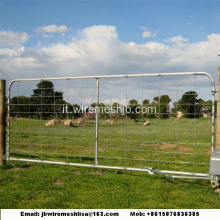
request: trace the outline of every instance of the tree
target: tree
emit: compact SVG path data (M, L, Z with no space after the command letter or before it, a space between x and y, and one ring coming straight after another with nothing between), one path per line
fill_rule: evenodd
M66 104L66 103L63 99L63 92L59 91L54 91L54 84L50 81L44 80L37 84L37 89L35 89L33 90L33 94L31 97L32 108L32 112L38 113L41 114L41 118L47 118L50 116L54 116L52 115L57 114L57 111L60 112L60 106L58 107L56 104L56 103L60 105L64 104ZM62 100L63 101L58 102L58 100Z
M52 101L61 99L60 100L64 99L63 98L63 92L59 91L54 91L54 84L50 81L48 81L44 80L46 81L41 81L41 82L37 84L37 89L34 89L33 91L34 95L33 93L32 97L35 97L36 101L37 99L41 101L41 103L45 104L49 104Z
M97 104L96 103L92 103L90 106L91 108L95 108Z
M54 101L54 116L60 118L60 119L65 118L67 117L66 108L66 106L68 106L68 110L69 112L73 110L72 109L73 107L68 103L64 100L62 99L58 99Z
M133 99L129 101L129 105L138 105L138 101L134 99Z
M200 111L197 98L198 94L194 91L188 91L182 95L182 99L179 100L179 104L181 107L185 116L185 117L192 118L198 118L200 113Z
M155 103L159 103L160 99L159 96L157 96L153 98L153 102Z
M111 115L115 118L118 119L122 117L123 114L124 116L124 110L125 112L124 106L121 106L118 102L117 104L116 102L112 104L111 109L112 109L114 113Z
M172 101L170 97L168 96L170 95L162 95L160 98L160 103L163 104L167 105L168 104Z
M160 98L160 112L162 117L165 118L169 116L170 108L169 102L170 103L172 101L170 97L168 96L170 95L162 95Z
M10 115L13 117L29 117L31 113L30 110L30 103L29 103L30 101L28 97L22 96L17 96L13 97L10 101Z
M142 105L144 106L148 106L150 104L148 99L146 99L142 101Z
M137 120L135 119L141 118L141 114L138 114L137 109L140 108L140 105L139 105L137 100L133 99L129 101L129 105L128 105L126 110L127 112L127 116L132 119Z
M158 96L154 97L153 100L152 104L157 110L157 114L159 114L159 117L165 118L169 116L170 107L169 103L172 101L170 97L168 96L170 95L161 95L160 97Z
M201 113L207 113L211 114L212 112L212 100L204 101L204 100L200 98L199 100L198 98L198 102L199 108Z
M179 102L180 101L175 101L177 102L173 102L173 106L174 106L171 110L171 111L174 117L175 116L176 117L178 111L184 112L183 111Z

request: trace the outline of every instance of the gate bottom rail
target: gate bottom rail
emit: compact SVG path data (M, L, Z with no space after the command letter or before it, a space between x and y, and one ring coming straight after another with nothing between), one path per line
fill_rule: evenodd
M199 179L210 180L215 182L219 182L220 181L219 176L202 173L198 173L182 172L175 171L161 170L157 170L151 167L146 167L145 169L139 168L126 167L110 166L99 165L85 164L74 163L62 162L51 161L43 160L24 159L14 158L8 158L8 160L13 161L31 162L36 163L54 164L65 165L73 166L84 167L96 168L107 169L122 170L131 171L135 171L148 172L148 174L153 175L156 173L156 174L160 174L167 177L174 179Z

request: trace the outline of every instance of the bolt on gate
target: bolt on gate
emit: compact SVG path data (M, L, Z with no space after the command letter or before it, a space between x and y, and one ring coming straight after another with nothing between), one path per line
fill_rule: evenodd
M172 73L100 76L72 77L24 79L14 80L10 83L8 91L8 137L6 155L8 160L12 160L102 168L122 170L144 171L150 174L158 173L175 178L190 178L218 180L218 175L209 173L210 156L214 149L215 113L215 84L212 78L208 73L200 72L188 72L186 73Z

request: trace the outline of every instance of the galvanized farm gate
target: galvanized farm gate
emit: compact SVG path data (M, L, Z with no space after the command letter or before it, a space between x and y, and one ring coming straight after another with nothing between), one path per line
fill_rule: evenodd
M185 73L172 73L96 76L23 79L13 80L10 84L8 90L8 126L6 156L7 160L12 160L67 165L148 172L150 174L158 173L175 178L211 179L218 182L218 176L209 173L210 156L213 151L215 142L215 84L213 78L206 72L187 72Z

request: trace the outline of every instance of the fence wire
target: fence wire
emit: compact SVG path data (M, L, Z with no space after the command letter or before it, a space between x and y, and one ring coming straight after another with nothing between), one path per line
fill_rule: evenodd
M45 161L53 163L109 167L142 170L152 167L158 170L169 170L175 172L208 173L210 156L214 146L214 121L215 87L212 78L206 73L185 73L180 74L154 74L148 75L83 77L19 80L13 81L9 87L8 146L7 152L9 159L29 161Z

